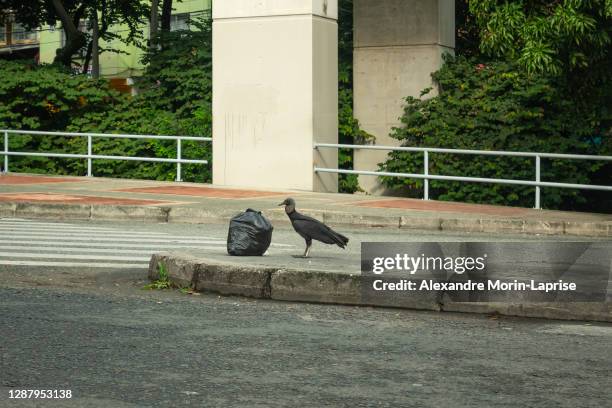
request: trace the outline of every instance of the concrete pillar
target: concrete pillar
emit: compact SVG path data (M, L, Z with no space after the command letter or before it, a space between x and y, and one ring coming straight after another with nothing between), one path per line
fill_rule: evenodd
M423 89L433 86L431 74L441 66L443 53L454 53L455 37L455 13L454 0L354 0L354 113L364 130L376 136L376 145L398 145L399 141L388 136L392 128L400 125L399 118L403 113L404 98L408 96L418 97ZM388 151L355 151L354 168L361 170L376 170L378 163L385 161ZM374 176L359 176L359 183L364 190L373 194L385 194L385 189Z
M316 191L337 191L337 176L332 174L314 175L313 166L337 168L337 150L329 149L319 152L313 150L313 142L337 143L337 0L213 0L213 183L219 185Z

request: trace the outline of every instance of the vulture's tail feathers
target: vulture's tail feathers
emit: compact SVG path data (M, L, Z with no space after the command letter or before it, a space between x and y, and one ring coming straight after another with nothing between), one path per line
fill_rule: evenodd
M338 246L344 249L346 245L349 241L349 239L343 235L332 230L331 229L332 235L332 236L337 246Z

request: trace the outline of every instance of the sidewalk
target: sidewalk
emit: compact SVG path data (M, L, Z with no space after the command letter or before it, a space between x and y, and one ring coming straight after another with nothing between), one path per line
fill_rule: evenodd
M554 211L507 207L360 195L317 193L289 191L259 191L185 183L77 177L59 177L16 174L0 175L0 216L38 218L91 220L125 220L145 222L198 223L226 221L238 212L250 207L260 210L274 222L288 223L282 208L276 205L289 195L295 199L299 210L332 225L347 224L369 227L380 227L437 231L563 235L602 237L612 237L612 214L600 214Z
M260 210L277 225L289 226L288 219L279 203L288 196L295 198L299 210L335 226L341 224L366 228L378 227L376 234L405 230L496 233L499 239L523 239L540 240L537 236L526 237L512 234L537 234L608 240L612 235L612 215L566 212L356 195L279 191L258 191L184 183L73 177L54 177L10 174L0 176L0 217L46 218L54 220L98 220L127 221L126 229L135 223L200 223L227 222L233 215L250 207ZM150 261L149 279L157 279L159 264L164 264L174 285L225 294L278 300L390 307L443 311L479 313L498 313L504 315L575 320L612 321L612 303L526 303L518 302L492 303L457 303L443 297L411 296L400 300L394 299L364 300L362 296L358 253L342 253L345 267L340 267L324 255L315 259L301 260L286 256L230 258L222 247L215 251L208 250L154 254Z

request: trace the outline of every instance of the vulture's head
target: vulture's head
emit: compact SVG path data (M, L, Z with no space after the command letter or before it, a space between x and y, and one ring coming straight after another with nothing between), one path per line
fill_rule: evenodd
M285 206L285 211L288 215L289 214L295 211L295 202L292 198L288 198L283 201L283 202L278 205L281 206Z

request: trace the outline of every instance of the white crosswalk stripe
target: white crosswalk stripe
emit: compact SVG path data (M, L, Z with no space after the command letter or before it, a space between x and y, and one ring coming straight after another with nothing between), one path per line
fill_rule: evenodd
M44 231L48 230L52 231L56 231L60 230L65 231L83 231L84 228L80 226L74 226L62 224L57 226L55 226L48 224L37 224L27 223L28 226L37 228L36 230ZM6 230L17 229L23 228L23 226L27 224L23 222L2 222L0 225L0 229ZM116 231L115 229L103 227L96 227L92 226L85 229L89 231L103 231L111 232ZM139 235L149 234L148 232L134 231L133 234ZM164 233L158 235L169 235Z
M148 238L107 234L68 234L59 232L61 233L48 233L44 234L28 233L2 233L2 237L7 240L14 239L53 239L61 236L64 240L85 241L94 241L98 242L102 241L119 242L156 243L170 242L168 243L176 242L194 244L224 243L224 240L215 240L189 239L170 237Z
M116 248L118 244L111 242L97 242L93 243L91 242L87 243L76 241L66 241L62 242L42 240L44 241L35 240L35 244L43 246L55 246L82 247L101 247ZM203 246L191 244L162 244L164 243L156 244L135 244L125 243L121 242L121 248L137 248L162 249L197 248L204 248ZM16 240L12 239L8 242L11 244L19 244L28 245L34 242L31 240ZM221 245L221 242L215 241L210 243L220 245ZM1 238L0 242L2 242Z
M172 235L164 233L152 233L140 231L120 231L111 229L87 228L87 229L75 227L66 227L54 228L50 226L46 226L42 227L35 227L35 232L44 233L56 232L60 231L67 234L79 234L84 232L93 233L105 234L109 233L117 235L145 236L162 237L172 237ZM23 231L23 225L10 226L0 223L0 233Z
M226 242L223 237L181 236L160 232L148 232L144 230L127 231L123 229L96 225L43 222L13 218L0 218L0 265L92 268L147 269L151 254L161 251L177 249L225 250ZM276 250L290 250L294 245L272 243Z
M90 262L62 262L64 261L56 262L43 261L25 260L0 260L0 265L36 266L74 267L91 268L106 268L129 269L141 269L147 267L149 264L120 263L112 262L114 263Z
M75 245L63 247L56 245L57 246L38 246L36 249L37 252L68 253L75 252L83 252L85 246L87 252L92 253L130 254L148 254L168 248L167 246L162 247L158 246L154 248L128 249L104 248L92 248L86 245L82 245L78 247ZM4 250L9 250L22 251L30 247L7 245L2 245L0 248ZM205 250L218 249L220 246L194 246L194 248ZM180 246L176 245L174 249L185 248L189 247ZM48 244L52 245L53 243Z
M84 260L91 259L92 255L86 255L64 254L59 253L51 254L30 253L8 252L0 252L0 258L33 258L56 259L75 259ZM100 255L96 254L94 259L107 260L118 260L125 261L144 262L148 262L150 258L145 256L136 257L132 256Z

